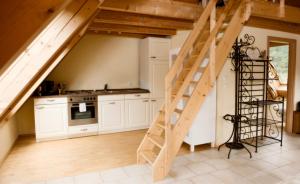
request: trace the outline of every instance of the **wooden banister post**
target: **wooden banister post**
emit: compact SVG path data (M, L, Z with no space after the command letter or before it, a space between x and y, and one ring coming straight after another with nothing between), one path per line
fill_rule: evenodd
M280 7L279 11L280 17L285 17L285 0L280 0Z
M242 15L243 13L242 17L243 15L243 21L245 22L250 18L252 10L253 5L253 1L251 0L245 0L242 2L244 7L243 8Z

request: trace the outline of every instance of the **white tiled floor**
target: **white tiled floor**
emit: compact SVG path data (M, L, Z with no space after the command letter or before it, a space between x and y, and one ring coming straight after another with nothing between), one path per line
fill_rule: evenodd
M283 148L276 144L260 148L258 153L254 153L253 148L250 148L254 157L250 160L248 153L244 150L236 151L232 151L231 159L227 159L228 149L224 147L219 152L215 149L208 150L177 157L173 165L169 175L164 181L158 182L158 184L245 184L251 183L260 184L300 184L300 136L286 136ZM123 167L100 172L86 173L78 176L74 176L48 181L37 182L36 184L152 184L151 171L147 165L133 165L131 166Z

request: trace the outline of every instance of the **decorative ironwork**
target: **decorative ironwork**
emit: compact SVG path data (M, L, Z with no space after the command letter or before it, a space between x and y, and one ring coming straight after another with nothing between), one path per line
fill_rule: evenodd
M254 46L255 41L255 37L248 34L246 34L240 39L236 39L236 41L232 48L232 52L230 54L231 62L233 66L233 71L235 71L235 80L236 84L235 97L235 116L240 117L246 117L247 121L240 120L238 124L239 127L238 136L240 138L241 142L255 147L257 153L258 147L269 144L279 142L282 144L283 122L284 99L268 100L268 86L274 80L278 80L278 75L272 71L273 68L268 57L265 56L265 51L261 52L259 48Z

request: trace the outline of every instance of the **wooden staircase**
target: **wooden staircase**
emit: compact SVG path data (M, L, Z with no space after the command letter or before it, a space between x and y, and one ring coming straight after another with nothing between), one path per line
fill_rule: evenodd
M239 34L245 22L249 19L251 12L252 4L251 0L230 0L223 9L215 10L217 0L211 0L194 26L194 28L185 42L178 55L174 63L170 69L165 79L166 92L165 97L166 97L164 106L163 106L146 134L137 151L137 159L140 164L148 162L151 166L153 171L153 180L156 181L163 179L168 173L171 167L172 162L180 148L183 141L206 96L214 85L215 81L223 66L235 40ZM183 102L184 107L179 109L179 103Z

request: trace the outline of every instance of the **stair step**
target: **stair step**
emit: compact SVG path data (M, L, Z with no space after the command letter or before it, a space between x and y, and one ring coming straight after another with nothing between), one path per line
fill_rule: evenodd
M220 37L216 39L216 45L218 45L223 38L224 37Z
M175 109L174 112L178 114L180 114L184 111L180 109L179 109Z
M156 159L157 155L157 154L150 150L145 150L140 153L143 158L150 164L153 164Z
M162 148L164 144L164 138L161 137L156 135L150 135L152 134L148 135L149 140L154 144L160 148Z
M191 81L190 84L193 85L197 85L198 81Z
M188 99L189 101L190 96L188 95L184 95L183 94L182 99L187 101ZM176 94L173 94L172 97L175 98L176 96Z
M187 100L191 97L188 95L183 95L183 97L181 97L185 100Z
M228 26L222 26L219 31L219 33L224 33L226 30Z
M202 73L203 73L203 72L205 68L201 67L198 67L197 72ZM182 69L185 71L189 71L193 68L189 67L187 68Z
M165 123L162 121L161 121L157 123L157 127L158 126L163 129L165 129Z
M197 81L191 81L190 83L191 85L195 85L199 82ZM183 84L184 81L180 80L182 81L177 81L181 84Z

